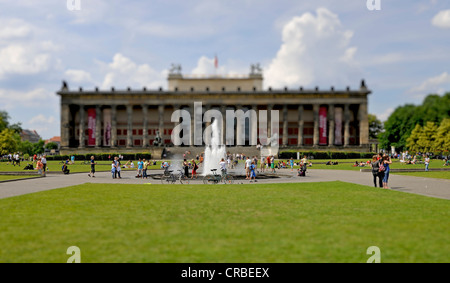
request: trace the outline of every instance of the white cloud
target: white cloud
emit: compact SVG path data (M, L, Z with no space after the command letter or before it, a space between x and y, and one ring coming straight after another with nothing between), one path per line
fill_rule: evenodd
M107 72L102 83L102 88L111 88L112 86L121 88L132 87L141 87L145 86L149 88L156 88L166 84L165 77L166 71L159 72L150 67L148 64L143 64L139 65L123 55L119 53L114 55L113 60L106 68Z
M30 35L32 31L32 29L31 25L20 19L6 19L2 18L4 19L0 19L0 40L7 40L26 37Z
M53 116L46 116L42 114L38 114L38 115L33 117L29 120L23 124L23 128L27 129L36 130L38 134L42 137L44 137L51 136L51 132L52 134L54 127L58 127L59 123L57 119Z
M24 107L35 109L42 107L46 107L49 105L53 106L58 105L58 98L54 92L50 92L43 88L38 88L28 91L21 91L6 89L0 89L0 101L2 101L2 108L5 108L6 110L19 109L24 109Z
M432 24L437 27L442 28L450 28L450 10L442 10L444 11L440 11L432 20Z
M429 94L433 93L438 94L442 94L447 91L450 91L450 73L444 72L436 77L434 77L427 79L419 85L410 89L408 93L413 95L416 98L422 98Z
M337 15L324 8L318 8L315 15L309 13L305 13L299 17L294 17L283 27L282 34L282 44L276 56L269 65L265 74L266 80L266 86L276 87L320 84L338 84L338 85L351 83L360 80L358 63L353 59L358 48L350 46L350 41L353 35L352 31L344 29Z
M31 43L25 44L12 44L0 49L0 79L1 79L8 75L24 75L35 74L49 70L52 64L57 64L52 59L51 53L45 52L51 47L56 48L48 42L43 42L36 44Z
M79 83L90 83L93 81L91 76L90 73L83 70L80 70L70 69L65 71L65 76L66 76L68 81Z
M191 73L195 75L204 75L221 74L225 74L226 70L224 66L219 66L216 71L215 64L215 58L209 58L205 56L201 56L203 57L200 57L197 63L197 66L193 69Z
M381 113L377 113L376 115L378 119L382 122L385 122L394 111L394 108L387 108Z

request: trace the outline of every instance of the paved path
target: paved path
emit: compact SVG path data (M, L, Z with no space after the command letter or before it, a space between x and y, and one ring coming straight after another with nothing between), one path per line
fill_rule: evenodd
M122 179L112 179L110 172L100 172L96 173L97 178L92 178L88 177L87 173L82 173L66 175L54 174L48 174L45 178L17 181L4 183L0 183L0 199L10 197L37 192L65 187L87 183L104 183L127 184L142 184L147 183L160 184L160 181L155 179L138 179L134 177L135 171L122 171ZM308 170L306 177L296 177L296 172L291 172L290 169L276 171L289 177L259 180L255 185L262 183L287 183L296 182L300 183L309 182L340 181L370 186L373 186L372 174L368 172L363 172L347 170L322 170L318 169ZM393 190L445 199L450 199L450 180L437 179L390 174L389 184ZM251 183L247 180L238 180L234 183ZM151 170L151 175L162 171ZM194 185L202 181L193 181Z

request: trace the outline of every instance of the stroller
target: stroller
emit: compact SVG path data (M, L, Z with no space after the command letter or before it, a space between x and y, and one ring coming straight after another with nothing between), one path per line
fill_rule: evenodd
M29 164L22 169L24 170L34 170L34 169L32 164Z
M297 174L297 175L301 177L305 177L306 175L307 168L306 164L304 164L298 169Z

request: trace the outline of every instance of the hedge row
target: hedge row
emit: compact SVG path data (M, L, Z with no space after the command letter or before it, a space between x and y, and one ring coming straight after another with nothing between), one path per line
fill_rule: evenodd
M346 152L324 152L308 151L306 152L300 152L300 156L301 158L306 155L309 159L313 158L314 159L366 159L371 159L376 153ZM278 156L279 156L280 159L288 159L292 158L297 159L297 152L280 152Z
M64 160L71 159L71 155L75 157L75 161L86 160L90 160L91 156L94 156L96 160L103 161L111 160L115 157L120 155L117 153L106 153L94 154L90 153L89 154L85 154L63 155L59 155L47 156L46 159L49 160ZM151 154L149 153L138 153L134 154L120 154L123 156L123 160L138 160L139 158L144 159L151 159Z

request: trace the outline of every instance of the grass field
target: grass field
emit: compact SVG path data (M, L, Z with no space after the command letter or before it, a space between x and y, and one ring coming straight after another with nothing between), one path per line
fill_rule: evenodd
M19 179L23 179L35 177L37 176L32 176L16 175L0 175L0 181L14 180Z
M27 164L32 162L21 162L21 165L19 167L18 165L14 166L10 164L8 166L6 162L0 162L0 172L25 172L29 170L22 170ZM73 173L86 172L86 173L90 172L90 165L83 165L80 161L76 161L74 165L68 165L70 172ZM97 161L96 171L111 171L111 162L105 161ZM50 171L57 172L61 171L62 164L58 161L47 161L47 165ZM149 166L149 169L160 169L161 163L159 160L156 165ZM128 168L122 170L137 170L137 161L133 161L135 167L134 169ZM122 162L122 165L125 165L126 162Z
M430 171L428 172L394 172L391 174L396 174L400 175L411 176L427 178L449 179L450 179L450 171Z
M0 262L66 262L69 257L66 253L68 247L76 246L81 249L81 262L333 262L366 262L369 257L365 252L369 246L378 246L381 251L381 262L446 262L450 260L449 226L450 204L448 200L438 199L340 182L324 183L237 185L224 186L186 185L165 187L161 185L115 185L87 184L4 199L0 200Z

